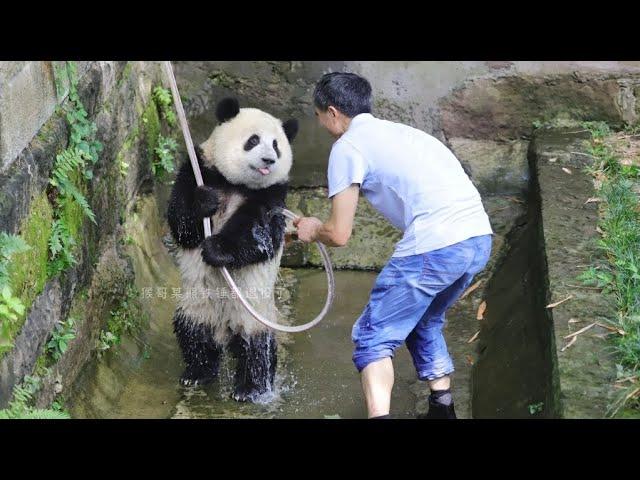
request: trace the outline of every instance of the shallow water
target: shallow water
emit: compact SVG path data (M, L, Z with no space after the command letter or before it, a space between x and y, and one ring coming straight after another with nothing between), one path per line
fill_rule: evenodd
M130 250L136 275L136 284L142 293L142 303L150 318L148 329L135 338L125 337L121 345L85 367L68 400L72 416L79 418L353 418L365 418L366 414L359 376L352 363L351 328L366 303L377 274L373 272L336 271L336 295L333 307L325 319L311 330L296 334L279 334L279 355L275 393L266 396L261 404L239 403L231 399L233 370L230 361L223 362L219 379L207 386L186 388L179 385L178 380L183 368L181 354L172 329L172 318L175 307L174 288L180 288L179 273L161 239L165 228L159 220L163 216L148 214L155 210L155 200L150 196L138 209L142 218L134 219L129 229L135 241ZM314 269L282 269L278 292L279 310L294 323L303 323L318 314L325 300L326 284L324 271ZM461 418L468 415L470 363L464 360L473 348L465 342L474 332L473 305L469 302L453 307L446 330L451 353L456 361L454 388L457 412ZM392 413L399 418L414 418L417 409L424 408L427 390L423 382L417 381L409 353L403 345L394 358L395 382L392 399Z
M290 335L281 343L275 394L268 395L263 404L245 404L232 401L232 365L227 361L222 363L220 379L205 387L183 388L177 382L182 369L180 352L171 327L174 300L154 298L155 307L144 302L155 312L145 339L150 358L145 359L142 343L128 338L118 351L110 352L87 369L73 401L72 414L79 417L116 418L230 418L246 417L263 418L322 418L336 415L342 418L365 418L364 401L357 373L351 361L350 328L366 302L376 274L359 272L337 272L336 279L338 292L332 311L320 324L309 331ZM298 270L295 274L298 282L296 297L292 305L295 312L305 312L308 318L321 309L326 288L323 272ZM393 397L393 408L398 417L413 417L415 401L410 385L415 379L408 352L403 348L396 357L396 384Z

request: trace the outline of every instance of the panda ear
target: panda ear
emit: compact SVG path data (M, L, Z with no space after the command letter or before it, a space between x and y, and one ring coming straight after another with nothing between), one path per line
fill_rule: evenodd
M238 100L234 98L229 97L221 100L218 104L216 108L216 116L219 122L224 122L233 118L239 113L239 105Z
M290 143L295 138L298 132L299 125L297 119L289 119L283 123L283 128L286 136Z

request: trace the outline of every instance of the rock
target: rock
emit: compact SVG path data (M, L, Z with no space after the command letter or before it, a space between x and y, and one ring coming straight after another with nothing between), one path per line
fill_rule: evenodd
M0 67L0 172L5 171L18 155L28 144L45 122L49 119L57 104L56 92L54 83L52 66L50 62L30 62L1 62Z
M519 140L503 142L499 142L487 140L475 140L463 138L450 138L449 142L453 151L464 166L468 169L471 179L481 194L506 194L521 193L527 190L529 176L527 158L528 142Z
M56 153L65 148L68 131L65 120L55 115L45 125L38 134L18 156L4 173L0 174L0 217L0 230L16 233L21 219L28 215L32 199L45 189L49 181L49 176L55 159Z
M586 151L585 138L589 138L588 132L578 134L565 130L541 132L535 137L532 146L538 183L540 189L542 232L548 269L548 303L573 295L571 300L550 311L555 339L555 353L557 357L557 381L562 397L562 416L566 418L605 418L607 409L617 394L612 384L616 376L615 361L612 350L601 339L595 338L591 334L603 333L599 327L580 336L571 348L561 351L568 341L563 337L576 330L568 322L571 317L582 320L581 327L603 318L616 318L615 303L610 295L603 295L600 291L571 287L581 283L575 278L584 271L588 265L604 261L603 252L597 248L598 234L596 230L598 219L598 205L593 203L585 204L586 199L597 196L591 176L584 169L593 162L590 157L576 153ZM567 175L561 168L569 168L574 173ZM545 161L549 158L558 158L555 162Z
M70 311L77 321L75 337L64 354L56 364L52 366L52 374L43 379L43 386L36 398L36 403L39 409L49 405L60 391L70 389L78 376L82 368L91 357L100 331L110 316L110 312L125 295L126 288L133 280L133 268L130 261L123 253L114 236L103 239L104 245L102 253L95 269L90 276L90 285L86 294L86 300L78 295L70 296L65 300L66 308L61 318L66 318Z
M603 260L597 245L598 205L584 201L596 195L592 179L584 170L592 161L585 155L587 132L577 133L571 129L542 129L536 132L530 147L532 174L530 204L527 214L505 238L508 252L498 264L496 272L489 282L486 294L487 309L478 346L480 355L475 367L473 409L474 418L529 418L533 415L549 418L603 418L616 393L612 383L616 377L615 360L607 344L592 334L604 333L597 328L580 336L571 348L565 349L568 334L600 318L613 318L616 314L613 299L597 290L582 288L576 277L590 265ZM546 306L569 295L571 299L552 309ZM571 327L570 318L582 320L579 327ZM495 385L508 385L508 388L495 389ZM539 404L541 411L531 410ZM572 170L569 176L563 168Z
M14 348L0 361L0 408L5 408L10 400L14 385L21 382L24 376L31 374L37 358L43 350L48 337L58 321L62 319L63 302L67 302L58 280L54 279L46 284L44 291L39 295L31 308L21 331L14 341Z
M621 125L624 121L624 116L617 103L621 87L616 79L603 79L593 75L586 77L583 82L566 74L548 77L538 76L507 76L496 78L478 78L470 79L441 102L442 125L447 137L462 137L466 138L499 140L520 138L531 133L533 121L576 120L599 120Z

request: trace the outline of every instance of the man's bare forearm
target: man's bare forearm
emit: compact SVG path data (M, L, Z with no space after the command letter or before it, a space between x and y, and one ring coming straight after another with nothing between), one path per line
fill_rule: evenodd
M339 247L344 246L347 242L348 238L344 234L340 234L329 221L321 225L317 230L316 239L322 243L329 246L334 247Z
M357 206L359 189L358 184L354 184L333 197L331 215L328 221L324 222L315 217L302 217L294 221L294 225L297 227L300 240L307 242L318 240L322 243L328 246L337 247L345 246L351 235L354 217Z

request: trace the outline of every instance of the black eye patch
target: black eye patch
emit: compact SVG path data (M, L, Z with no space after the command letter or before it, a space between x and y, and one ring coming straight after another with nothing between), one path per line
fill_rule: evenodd
M277 140L274 139L273 142L273 147L275 151L278 158L280 158L281 154L279 148L278 150Z
M247 141L244 146L244 151L249 151L255 147L260 143L260 136L253 134Z

